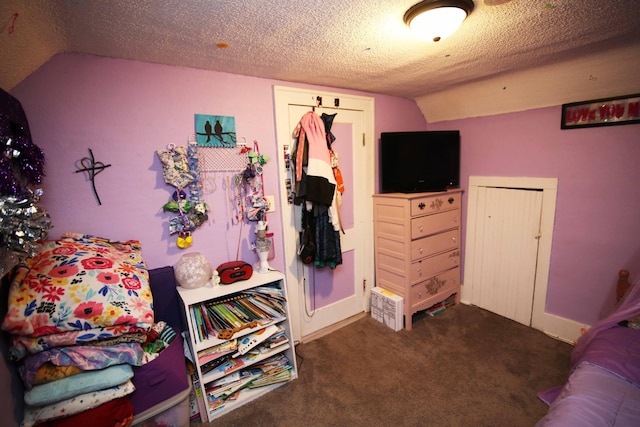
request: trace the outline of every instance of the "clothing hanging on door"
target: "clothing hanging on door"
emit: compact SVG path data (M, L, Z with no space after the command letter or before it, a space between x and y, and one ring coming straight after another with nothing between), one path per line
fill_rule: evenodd
M331 165L331 156L327 141L328 137L323 120L313 110L305 113L294 131L296 142L292 155L293 174L295 178L294 197L294 204L302 205L303 215L312 214L313 221L306 217L303 226L307 228L305 236L301 234L300 253L309 252L309 244L307 239L306 251L304 237L314 236L315 252L313 256L313 262L318 267L329 266L333 268L342 263L339 232L340 224L336 200L336 182L333 169ZM302 259L311 262L308 254ZM307 227L314 227L311 231Z
M336 187L335 200L334 204L340 231L344 234L344 230L341 219L340 210L343 192L344 194L345 188L343 178L339 166L338 154L333 150L332 145L336 139L334 135L332 134L331 129L334 119L337 113L331 114L322 113L321 118L324 124L325 128L327 147L330 154L330 163L336 183Z

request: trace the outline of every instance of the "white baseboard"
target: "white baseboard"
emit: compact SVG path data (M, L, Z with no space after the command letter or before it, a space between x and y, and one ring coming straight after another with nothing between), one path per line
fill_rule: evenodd
M534 328L542 331L548 335L565 342L572 344L591 326L570 319L564 318L551 314L545 312L540 325L532 325Z

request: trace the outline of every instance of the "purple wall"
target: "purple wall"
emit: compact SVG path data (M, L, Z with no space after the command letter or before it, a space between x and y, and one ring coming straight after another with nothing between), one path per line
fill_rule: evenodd
M143 252L150 267L173 265L182 254L188 251L199 251L206 255L213 267L236 257L237 243L241 232L241 258L253 262L258 260L249 247L254 238L252 223L241 228L229 224L228 194L224 191L222 174L214 176L216 190L204 197L211 209L209 222L195 231L193 247L183 251L175 246L175 235L169 236L167 222L170 215L161 211L174 189L164 183L156 151L163 149L169 144L185 144L194 130L194 114L235 116L237 138L251 144L257 139L261 152L272 158L265 168L265 193L278 195L275 119L273 101L273 84L293 86L282 82L221 73L64 53L55 57L11 92L22 102L28 117L34 140L44 151L47 159L42 203L49 211L55 226L49 237L55 238L67 231L90 233L115 239L140 239L143 244ZM389 129L424 128L427 124L413 101L376 95L376 132ZM85 175L75 173L79 159L87 156L90 147L97 161L112 165L94 179L103 206L98 206ZM277 215L270 215L270 231L281 236L281 224ZM272 262L273 267L282 268L282 247L276 247L276 257Z
M67 231L93 234L114 239L137 239L142 242L145 259L151 268L175 264L184 252L201 251L214 267L225 261L235 259L237 243L241 232L242 247L240 258L255 263L258 257L248 247L254 239L253 223L242 228L229 225L227 198L219 179L217 191L204 197L211 207L210 221L194 232L194 245L185 251L176 248L174 236L169 236L167 225L169 215L161 211L174 189L164 183L156 151L170 144L185 144L194 130L194 114L235 116L238 140L244 137L249 144L257 139L262 153L273 158L265 167L265 187L267 194L279 196L276 172L276 137L273 86L280 85L375 97L376 135L383 131L426 129L426 122L413 100L330 88L324 88L229 74L74 54L62 54L56 56L10 92L21 102L27 115L34 142L42 148L46 157L43 205L50 213L54 225L49 238L56 238ZM2 364L0 368L0 399L4 413L20 414L21 390L16 384L17 378ZM91 147L96 160L112 166L97 176L95 182L103 206L97 205L90 184L83 175L74 173L81 158L88 156ZM270 264L276 268L284 270L282 240L276 237L275 259ZM280 237L282 226L276 213L269 216L270 230Z
M50 212L55 226L50 235L52 239L67 231L90 233L116 239L140 239L150 268L174 264L183 252L175 247L175 236L169 236L162 207L173 190L164 183L156 151L171 143L184 144L193 132L195 113L235 116L238 137L259 141L262 153L273 157L266 168L265 183L266 191L279 197L277 189L273 84L311 88L303 85L221 73L72 54L57 55L12 91L26 111L34 141L44 150L47 160L43 204ZM463 142L462 183L471 175L559 177L559 188L547 307L547 311L584 323L594 323L612 304L617 269L629 268L634 279L640 269L640 247L636 241L640 233L640 167L640 125L632 125L560 131L560 106L524 112L432 124L427 129L461 129ZM194 232L194 245L188 250L203 252L214 266L235 257L238 226L229 227L224 194L220 191L205 198L211 206L211 222ZM383 131L422 130L428 127L414 101L374 94L376 138ZM103 205L99 207L84 176L75 173L79 159L87 156L90 147L98 161L113 165L95 178ZM16 395L8 395L5 387L10 381L5 366L0 366L2 407L12 411ZM247 246L253 238L253 227L244 227L241 257L253 262L257 259ZM272 266L283 269L283 249L278 245ZM280 235L282 226L273 213L270 217L270 230ZM316 87L334 92L367 95L359 92Z
M640 169L637 164L640 157L640 128L638 124L582 129L560 130L561 106L514 113L429 124L428 130L460 129L462 141L461 186L467 185L469 176L501 176L558 177L558 194L547 298L547 312L590 325L610 312L615 302L614 292L618 269L630 269L634 281L640 273Z
M265 192L278 195L273 94L273 84L312 88L308 86L229 74L73 54L57 55L12 91L27 112L34 141L44 150L47 158L43 204L50 212L55 226L50 235L54 238L67 231L91 233L117 239L140 238L150 268L174 264L182 253L167 229L167 216L161 209L173 190L164 183L156 151L170 143L183 144L193 131L195 113L235 116L238 139L259 140L261 151L273 158L266 167ZM515 113L429 124L428 129L461 129L463 142L462 185L473 175L559 177L559 188L547 307L553 314L590 324L606 313L613 301L612 291L618 268L628 268L636 275L640 251L635 239L638 229L640 171L635 164L640 156L640 124L560 131L560 106ZM218 191L205 197L212 209L210 222L195 231L192 251L202 251L214 266L234 258L240 230L228 223L227 198L218 180ZM420 130L427 126L414 101L375 94L376 138L381 131ZM95 178L103 205L99 207L84 176L74 173L79 159L87 155L91 147L97 160L113 165ZM248 245L253 238L252 224L243 228L241 258L253 261L257 258ZM276 214L270 216L270 230L281 236L281 225ZM282 247L278 244L272 266L283 268Z

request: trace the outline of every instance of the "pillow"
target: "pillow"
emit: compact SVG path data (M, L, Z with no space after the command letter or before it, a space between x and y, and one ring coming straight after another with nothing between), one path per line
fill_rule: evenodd
M153 309L147 269L141 254L140 242L134 240L119 242L88 235L66 233L61 239L45 241L37 255L27 261L25 266L19 267L9 291L9 309L2 324L2 329L14 335L37 337L66 332L87 331L94 328L134 325L148 329L153 323Z

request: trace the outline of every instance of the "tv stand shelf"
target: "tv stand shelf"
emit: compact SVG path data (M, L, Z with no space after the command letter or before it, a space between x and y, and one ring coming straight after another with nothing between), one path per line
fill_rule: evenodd
M460 296L460 210L462 188L442 192L420 193L387 193L374 195L374 219L376 286L380 287L403 297L403 311L406 330L412 330L412 315L444 300L455 293L457 304Z

